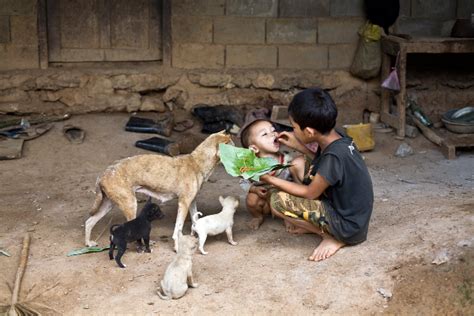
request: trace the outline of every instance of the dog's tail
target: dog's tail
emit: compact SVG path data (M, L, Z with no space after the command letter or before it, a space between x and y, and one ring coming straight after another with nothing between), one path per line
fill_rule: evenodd
M200 218L198 217L204 215L200 212L196 212L193 216L192 220L193 222L193 224Z
M110 232L111 237L116 227L120 226L120 224L115 224L111 226L109 232L110 230Z
M99 182L99 178L98 177L96 184L96 194L94 202L92 207L90 211L90 216L95 215L98 211L103 201L104 196L104 192L102 190L101 186Z
M163 279L160 284L161 284L161 287L158 287L157 293L160 298L164 300L170 300L171 298L171 297L166 295L164 291L162 290L163 286ZM162 293L163 291L163 295Z
M195 225L197 221L200 218L198 217L203 215L202 214L201 212L197 212L193 215L192 219L191 234L192 235L193 235L195 231Z

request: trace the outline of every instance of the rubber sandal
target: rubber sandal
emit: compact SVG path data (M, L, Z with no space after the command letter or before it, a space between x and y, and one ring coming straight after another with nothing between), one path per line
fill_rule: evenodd
M171 156L176 156L180 154L180 150L178 144L172 141L159 137L153 137L151 138L137 141L135 144L136 147L164 154Z
M63 128L63 135L68 139L70 143L75 144L79 144L83 143L85 136L85 131L83 130L79 127L72 125L66 124Z
M194 126L194 122L190 119L185 119L185 120L178 122L174 125L173 130L177 132L183 132L193 127Z

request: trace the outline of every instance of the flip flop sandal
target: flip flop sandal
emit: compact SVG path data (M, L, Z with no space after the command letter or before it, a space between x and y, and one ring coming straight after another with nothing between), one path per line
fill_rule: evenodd
M194 124L193 120L189 119L185 119L185 120L178 122L174 125L173 130L177 132L183 132L193 127L194 125Z
M79 127L67 124L63 128L63 133L64 135L69 141L70 142L74 144L79 144L83 143L85 136L85 131L83 130Z

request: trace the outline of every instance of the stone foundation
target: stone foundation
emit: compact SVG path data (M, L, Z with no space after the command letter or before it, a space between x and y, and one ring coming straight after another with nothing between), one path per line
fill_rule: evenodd
M170 68L161 68L156 71L147 70L147 66L122 69L104 69L100 70L72 69L25 70L0 74L0 113L80 113L106 111L164 111L178 107L189 110L197 104L218 105L231 105L239 107L258 106L287 105L295 93L307 87L318 86L329 90L340 110L341 120L349 122L361 121L363 109L378 111L379 103L377 83L364 81L353 77L346 71L332 71L238 70L190 70L186 71Z
M305 88L316 86L329 90L339 109L339 124L362 122L363 110L379 112L380 106L380 96L379 79L368 81L357 79L344 70L303 71L285 70L184 70L164 67L156 67L152 70L145 65L117 69L91 69L51 68L47 70L21 70L0 74L0 113L69 113L73 114L108 111L156 111L163 112L177 107L189 110L197 104L215 105L230 105L243 108L260 106L269 107L273 105L288 105L294 94ZM429 69L414 70L408 74L408 94L416 98L419 104L430 118L436 122L445 111L474 104L474 76L466 72L443 69L436 75Z

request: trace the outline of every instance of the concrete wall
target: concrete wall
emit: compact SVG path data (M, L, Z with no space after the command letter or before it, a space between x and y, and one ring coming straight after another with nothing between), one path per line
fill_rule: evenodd
M364 23L363 12L363 1L325 0L314 1L308 0L278 0L240 1L234 0L196 1L174 0L172 4L172 67L189 69L204 68L220 69L229 68L247 69L251 68L274 69L310 69L315 70L338 69L348 69L352 61L358 39L357 30Z
M39 68L38 47L37 24L37 4L35 0L0 0L0 70Z
M81 113L91 111L110 111L165 110L165 105L189 108L200 103L215 105L224 104L237 106L287 104L294 93L303 88L317 85L330 91L340 110L341 122L359 122L364 109L379 111L380 82L378 78L368 81L357 79L349 74L348 69L352 61L358 40L357 29L364 23L363 0L171 0L170 32L171 38L170 53L163 67L155 63L138 66L134 64L81 64L74 67L39 69L37 13L38 7L37 0L0 0L0 113L53 112ZM401 14L394 31L413 35L447 36L455 18L469 16L474 10L474 0L401 0ZM410 92L419 94L426 107L440 112L451 105L461 106L474 103L474 77L463 75L459 76L453 69L444 69L440 77L431 72L418 72L415 64L410 66L408 81Z

